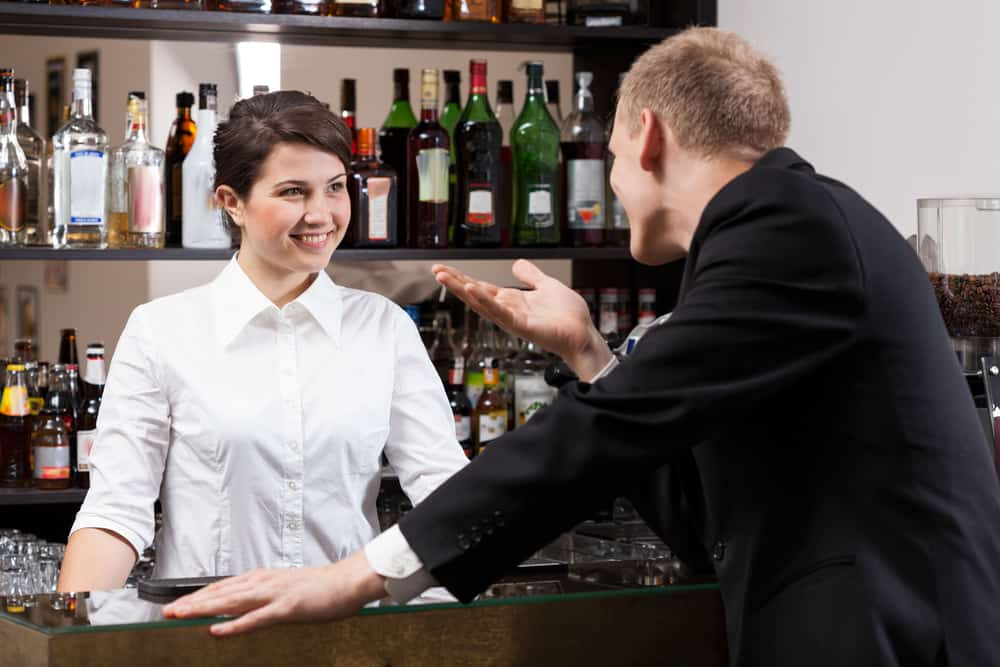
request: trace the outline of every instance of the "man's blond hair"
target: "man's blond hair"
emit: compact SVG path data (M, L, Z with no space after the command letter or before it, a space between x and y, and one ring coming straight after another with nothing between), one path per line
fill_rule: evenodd
M619 93L622 117L633 132L639 128L641 111L647 107L672 129L679 146L707 157L722 155L755 159L765 152L783 145L789 131L790 113L782 83L775 67L744 40L733 33L713 28L690 28L651 48L637 59L623 80Z

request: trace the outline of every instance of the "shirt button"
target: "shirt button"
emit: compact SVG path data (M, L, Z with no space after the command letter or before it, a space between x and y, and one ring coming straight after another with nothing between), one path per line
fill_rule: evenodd
M715 561L721 561L724 559L726 550L726 544L721 540L716 542L713 546L712 552L712 556Z
M300 526L300 523L296 521L291 521L288 525L288 529L295 531L299 530Z
M471 544L468 538L464 533L460 533L457 537L457 545L461 550L465 551L470 548Z
M293 480L288 481L288 486L292 491L296 490L300 487L299 486L297 482Z

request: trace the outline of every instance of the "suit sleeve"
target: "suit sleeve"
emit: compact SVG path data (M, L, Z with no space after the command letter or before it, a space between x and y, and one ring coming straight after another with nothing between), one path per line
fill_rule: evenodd
M630 357L606 377L592 384L573 382L563 387L555 404L537 413L525 426L506 434L399 523L404 536L433 576L461 600L467 601L543 546L587 517L596 505L626 492L651 473L701 442L722 437L734 425L760 411L778 409L774 397L845 354L856 341L864 303L861 274L853 244L838 211L828 199L781 196L780 189L773 198L710 204L692 246L687 288L670 321L647 334ZM783 200L799 201L797 206L781 204Z

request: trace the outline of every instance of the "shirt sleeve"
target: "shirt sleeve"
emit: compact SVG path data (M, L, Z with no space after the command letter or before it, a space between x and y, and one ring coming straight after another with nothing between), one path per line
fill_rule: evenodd
M441 381L428 356L416 328L402 310L395 308L395 371L389 430L386 446L386 454L399 479L402 488L415 506L436 488L469 462L457 440L453 415Z
M90 457L90 488L70 532L86 528L102 528L113 532L127 540L139 556L151 544L154 534L154 504L158 496L168 450L170 429L169 404L155 370L154 351L140 306L133 311L117 345L110 367L98 421L98 432Z
M620 362L616 356L612 355L611 359L607 363L590 381L590 383L594 383L600 379L605 377L618 366Z
M385 589L389 597L396 603L405 604L428 589L438 585L433 577L423 566L419 558L409 545L398 526L393 526L377 537L365 547L365 554L373 571L386 578Z

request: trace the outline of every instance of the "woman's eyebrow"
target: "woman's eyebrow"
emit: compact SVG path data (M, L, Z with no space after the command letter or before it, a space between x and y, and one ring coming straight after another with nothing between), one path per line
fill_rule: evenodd
M272 186L276 188L283 186L289 185L302 187L308 185L307 181L296 179L287 179L276 183ZM346 177L346 172L343 172L331 178L326 182L330 183Z

